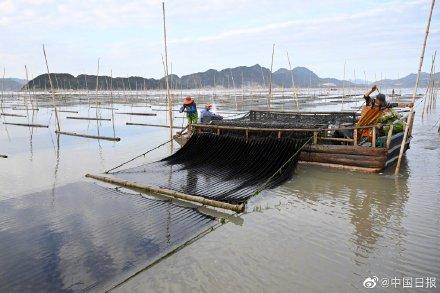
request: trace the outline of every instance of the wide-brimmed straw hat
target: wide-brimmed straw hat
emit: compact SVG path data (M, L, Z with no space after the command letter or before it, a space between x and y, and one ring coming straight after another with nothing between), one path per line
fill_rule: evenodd
M189 104L193 103L194 99L192 97L188 96L186 97L185 97L183 102L185 106L186 105L190 105Z

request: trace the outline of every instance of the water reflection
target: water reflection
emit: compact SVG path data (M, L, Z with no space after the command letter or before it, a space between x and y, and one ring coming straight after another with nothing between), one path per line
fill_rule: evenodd
M212 218L203 215L192 209L178 207L168 202L147 199L139 196L126 194L87 183L76 183L55 189L55 196L58 200L53 204L51 192L43 192L0 202L2 228L0 230L0 261L2 269L0 273L0 291L5 292L30 290L34 291L55 292L97 289L101 291L110 287L125 278L127 274L131 274L144 267L214 224Z
M375 250L378 240L383 237L388 237L392 230L402 231L402 220L405 216L404 212L409 192L407 176L401 176L397 181L394 176L354 173L332 170L327 170L317 167L304 167L300 165L297 176L290 182L279 188L274 190L276 197L281 196L294 204L302 203L307 208L337 217L347 218L353 229L345 227L346 231L352 231L349 241L354 244L352 248L354 262L359 265L365 263L365 259ZM405 233L396 233L393 243L398 243ZM329 223L321 223L325 226Z

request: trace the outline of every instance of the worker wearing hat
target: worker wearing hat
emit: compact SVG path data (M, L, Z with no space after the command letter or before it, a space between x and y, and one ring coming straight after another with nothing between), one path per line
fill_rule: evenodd
M222 120L223 118L222 116L211 112L212 106L212 104L207 104L203 110L201 110L201 122L204 123L208 123L214 120Z
M185 111L187 116L189 126L190 125L196 123L197 123L198 118L198 114L196 104L193 98L189 96L188 96L183 99L183 104L181 107L179 112L182 113Z

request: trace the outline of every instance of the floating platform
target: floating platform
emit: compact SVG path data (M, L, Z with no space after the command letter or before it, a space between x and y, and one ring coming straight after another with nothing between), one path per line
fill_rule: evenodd
M355 171L374 173L380 172L390 166L397 160L404 133L392 134L392 127L382 139L386 141L382 147L377 147L378 135L382 125L372 125L359 127L355 125L357 112L300 112L266 111L252 110L242 118L226 120L213 121L209 124L195 124L191 126L196 133L212 133L218 135L232 135L249 139L255 137L275 137L279 139L304 135L314 136L311 144L304 148L300 156L300 163L305 163ZM357 136L360 129L371 129L373 136L370 146L359 146ZM181 137L175 139L182 145L186 143L187 138ZM410 146L411 135L405 143L405 152Z

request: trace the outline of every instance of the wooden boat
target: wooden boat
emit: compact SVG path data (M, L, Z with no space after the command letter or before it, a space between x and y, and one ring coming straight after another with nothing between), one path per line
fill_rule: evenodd
M380 131L384 125L371 125L359 127L355 126L357 114L356 112L295 112L251 110L244 118L227 120L208 124L195 124L191 126L191 131L214 133L218 135L226 135L224 134L243 136L247 138L256 137L274 136L279 138L284 137L303 135L312 137L310 144L304 147L300 155L300 163L323 166L362 172L377 173L387 168L397 161L404 133L393 134L392 126L387 133L379 139L383 142L386 141L382 147L377 147ZM373 134L371 144L358 145L357 130L370 128ZM181 145L185 144L191 133L183 133L175 136L175 140ZM302 120L307 121L319 121L319 123L306 124L295 123ZM411 134L405 143L405 152L410 146ZM332 123L336 120L340 122L336 125ZM345 136L335 135L345 133Z

